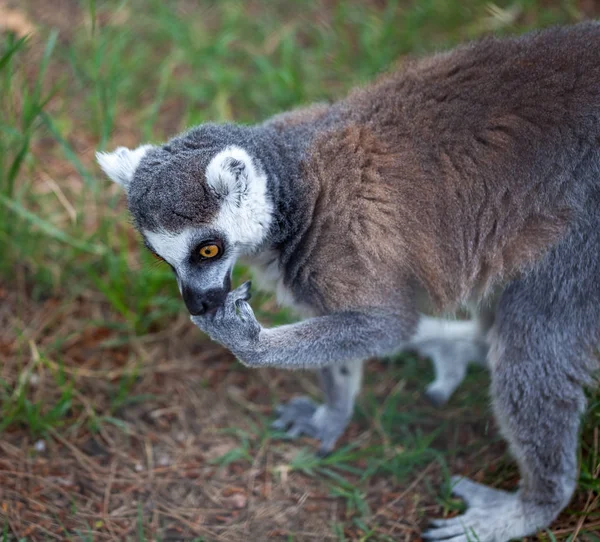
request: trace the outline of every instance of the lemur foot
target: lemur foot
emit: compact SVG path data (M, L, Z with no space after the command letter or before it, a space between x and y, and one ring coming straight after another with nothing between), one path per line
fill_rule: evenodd
M337 440L344 431L349 421L349 416L331 409L326 405L319 405L307 397L298 397L291 400L286 404L280 405L275 409L278 417L270 426L275 430L285 430L287 435L293 438L303 435L318 439L321 443L317 454L322 457L328 455L333 449Z
M513 538L518 538L535 533L538 529L547 525L552 520L540 509L526 510L519 492L511 493L491 488L456 475L452 480L452 493L462 498L468 506L467 511L462 515L449 519L435 519L430 522L435 527L421 534L423 538L433 542L445 540L450 540L454 542L506 542Z
M463 321L429 317L424 315L420 318L417 332L406 347L406 351L416 352L419 356L432 359L436 379L427 388L426 395L432 403L439 406L445 404L465 377L468 365L473 362L485 364L488 347L477 320Z
M431 359L435 370L435 380L427 388L425 392L426 397L436 406L442 406L447 402L466 376L467 368L470 363L484 363L487 347L483 342L471 341L463 341L451 339L434 339L413 345L411 349L420 355Z

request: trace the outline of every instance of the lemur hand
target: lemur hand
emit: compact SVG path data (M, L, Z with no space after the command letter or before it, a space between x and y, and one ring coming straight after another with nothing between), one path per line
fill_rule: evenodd
M232 351L238 357L243 359L247 353L256 347L261 327L255 316L251 307L247 302L250 298L251 281L248 281L229 293L224 304L215 311L196 316L191 316L192 322L213 339Z

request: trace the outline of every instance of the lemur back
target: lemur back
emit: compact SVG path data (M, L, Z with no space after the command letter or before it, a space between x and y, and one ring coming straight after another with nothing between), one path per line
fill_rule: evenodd
M313 219L286 268L288 284L298 283L297 294L315 290L315 302L327 310L338 303L395 302L376 279L385 276L397 284L412 274L424 285L438 306L449 308L532 266L584 211L591 190L596 190L600 131L600 31L597 24L572 28L561 28L515 40L490 39L414 63L374 85L359 90L327 110L321 108L304 118L299 112L297 122L320 123L326 128L316 130L303 163L303 182L311 188ZM343 270L345 279L341 285L337 278ZM364 282L373 282L375 291L369 289ZM330 292L331 299L323 299L323 291Z

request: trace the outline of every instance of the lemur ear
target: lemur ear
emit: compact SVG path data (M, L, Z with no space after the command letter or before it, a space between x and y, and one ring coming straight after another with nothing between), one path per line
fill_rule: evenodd
M149 150L153 148L152 145L143 145L133 150L123 147L119 147L114 151L109 153L101 152L96 152L96 158L101 168L111 180L122 186L127 190L137 167L144 156Z
M206 170L206 179L208 184L215 192L218 195L227 201L233 202L239 204L248 190L248 186L250 181L257 173L251 158L246 151L238 147L229 147L216 155L211 161Z

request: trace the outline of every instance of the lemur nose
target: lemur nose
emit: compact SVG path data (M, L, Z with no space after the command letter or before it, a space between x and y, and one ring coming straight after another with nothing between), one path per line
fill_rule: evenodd
M215 309L224 304L228 292L224 289L213 289L205 291L200 291L194 288L184 284L182 287L182 296L187 308L191 315L195 316L202 315Z

